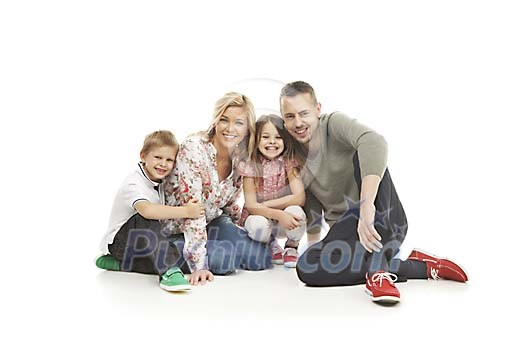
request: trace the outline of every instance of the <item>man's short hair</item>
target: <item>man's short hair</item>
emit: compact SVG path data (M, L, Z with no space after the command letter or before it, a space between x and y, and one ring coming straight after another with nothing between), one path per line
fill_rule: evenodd
M297 81L286 84L281 90L280 99L284 97L293 97L299 94L307 93L311 96L313 104L317 104L317 99L314 90L311 85L303 81Z

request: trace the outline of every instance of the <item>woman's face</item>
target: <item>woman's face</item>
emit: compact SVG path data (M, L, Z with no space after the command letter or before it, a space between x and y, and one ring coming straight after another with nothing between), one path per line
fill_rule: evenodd
M248 134L248 117L245 108L241 107L228 107L220 118L219 117L215 124L215 135L213 143L217 149L226 149L231 154L235 148Z

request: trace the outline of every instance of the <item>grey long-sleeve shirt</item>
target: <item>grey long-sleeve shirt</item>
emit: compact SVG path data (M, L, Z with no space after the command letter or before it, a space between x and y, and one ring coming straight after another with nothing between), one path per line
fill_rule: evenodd
M345 196L355 202L359 202L360 194L354 174L353 156L358 152L361 174L362 178L368 175L376 175L382 177L386 168L387 160L387 144L384 138L378 133L340 112L321 115L319 129L321 138L319 153L308 155L302 174L307 194L305 208L310 219L310 209L319 212L319 204L324 211L325 220L330 224L337 220L347 209L347 204Z

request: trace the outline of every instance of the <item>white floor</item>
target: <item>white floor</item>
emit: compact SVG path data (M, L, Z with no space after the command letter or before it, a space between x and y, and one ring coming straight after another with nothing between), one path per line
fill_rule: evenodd
M338 345L350 348L358 344L375 344L379 342L400 342L409 348L420 348L422 343L428 348L441 348L449 344L471 345L474 337L476 343L496 341L505 343L505 339L497 338L491 329L496 325L490 315L501 314L495 303L489 304L490 292L483 284L476 271L471 271L471 281L465 284L448 281L420 280L397 284L402 296L402 302L394 306L381 306L371 302L363 286L319 288L306 287L298 280L295 270L277 266L270 270L257 272L241 271L232 276L218 277L211 283L195 287L189 292L170 293L159 289L157 277L144 275L103 271L91 271L94 277L93 293L100 307L108 310L108 319L115 323L137 322L147 329L155 329L159 324L182 324L180 329L193 334L195 346L205 340L211 345L220 343L235 347L240 346L250 339L251 347L264 348L274 345L278 347L290 336L295 344L303 344L307 347L324 347L330 345ZM192 336L185 339L191 344Z

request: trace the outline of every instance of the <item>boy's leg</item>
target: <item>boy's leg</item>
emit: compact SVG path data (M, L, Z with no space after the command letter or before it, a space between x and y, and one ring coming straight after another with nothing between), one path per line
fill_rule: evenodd
M230 217L223 215L209 222L207 227L208 237L208 243L211 241L217 241L221 244L232 248L234 253L232 259L236 268L240 268L248 270L261 270L271 267L271 258L268 244L266 244L252 240L245 229L241 228L233 223Z
M136 272L148 274L156 274L161 275L171 267L177 266L181 265L183 261L181 253L175 245L170 245L168 240L161 232L161 226L159 221L147 219L136 213L123 225L115 237L113 243L108 246L111 255L121 262L121 271Z

